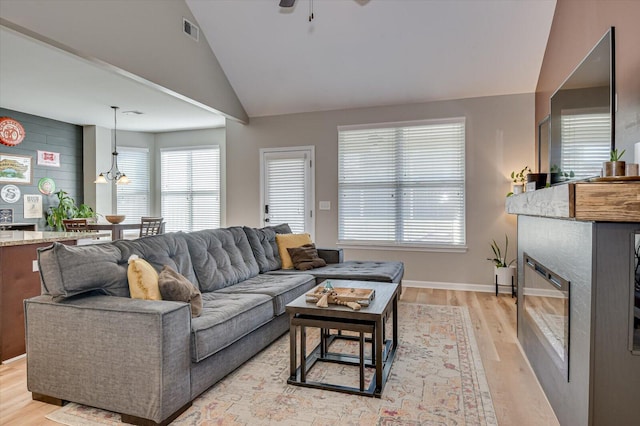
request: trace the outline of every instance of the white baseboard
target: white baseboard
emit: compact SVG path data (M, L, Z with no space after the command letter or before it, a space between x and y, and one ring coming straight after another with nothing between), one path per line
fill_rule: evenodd
M488 285L484 284L458 283L425 281L402 280L402 285L406 287L440 289L450 290L495 293L495 284ZM511 294L511 290L510 286L499 286L499 293Z
M2 362L1 363L1 364L5 364L13 362L21 359L26 357L26 354L23 354L6 360Z

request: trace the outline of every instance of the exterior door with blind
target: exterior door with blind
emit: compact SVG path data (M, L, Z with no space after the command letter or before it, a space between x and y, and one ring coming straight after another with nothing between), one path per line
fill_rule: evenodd
M314 235L314 151L314 146L304 147L269 149L261 149L261 217L264 226L288 223L293 233L308 233Z

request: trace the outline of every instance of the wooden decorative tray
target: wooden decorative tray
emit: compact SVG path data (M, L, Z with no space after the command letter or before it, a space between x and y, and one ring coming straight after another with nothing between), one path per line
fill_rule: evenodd
M335 291L337 294L336 299L342 302L356 302L366 307L375 296L375 290L359 288L344 288L336 287L328 290L329 291ZM315 303L326 293L324 285L319 285L311 291L306 294L306 300L310 303ZM328 303L333 303L331 297Z

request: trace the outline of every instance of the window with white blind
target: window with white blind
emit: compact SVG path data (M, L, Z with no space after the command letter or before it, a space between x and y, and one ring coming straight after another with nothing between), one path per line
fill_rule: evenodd
M603 162L609 160L611 147L611 118L610 113L590 112L586 113L582 111L563 111L561 118L561 133L562 147L560 168L563 173L573 173L572 178L584 178L596 176L600 176Z
M466 245L465 222L465 118L443 120L384 124L384 127L364 126L342 126L338 128L339 138L338 169L339 189L339 242L346 245L350 243L370 245L462 249Z
M150 204L150 165L149 150L146 148L124 147L120 147L118 155L118 163L120 170L124 171L131 182L126 185L116 185L116 198L117 214L126 215L125 223L133 223L140 222L141 216L149 216Z
M220 227L221 208L220 149L215 147L184 149L166 149L161 151L161 214L164 219L166 232L181 231L191 231L216 228Z

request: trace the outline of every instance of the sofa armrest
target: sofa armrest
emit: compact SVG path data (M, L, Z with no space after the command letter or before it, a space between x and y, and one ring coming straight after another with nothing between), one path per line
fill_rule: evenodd
M318 253L319 257L325 260L328 264L339 263L343 263L344 259L343 249L337 249L317 248Z
M160 422L190 402L190 309L188 304L178 302L141 300L112 296L90 295L77 297L55 302L48 296L39 296L24 301L27 348L27 386L31 392Z

